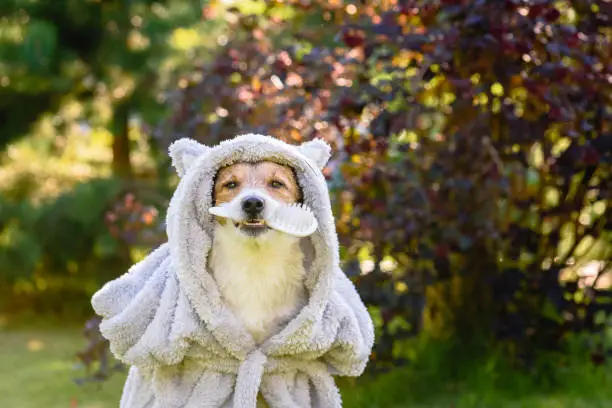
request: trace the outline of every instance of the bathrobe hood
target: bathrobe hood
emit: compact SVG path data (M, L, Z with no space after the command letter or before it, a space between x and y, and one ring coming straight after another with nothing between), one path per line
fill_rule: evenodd
M338 242L326 183L321 171L330 156L330 147L319 139L295 147L268 136L248 134L208 147L189 139L178 140L170 146L170 155L180 180L167 212L167 231L168 241L131 268L128 273L106 284L91 300L95 310L102 317L101 332L110 342L112 352L122 361L132 366L121 401L121 406L187 407L196 406L254 408L259 391L271 407L341 406L339 395L330 375L360 376L366 366L373 342L372 322L352 283L339 268ZM207 210L211 208L215 175L222 167L238 162L255 162L268 160L293 167L303 194L303 201L313 212L318 222L318 230L303 241L305 254L307 303L294 319L259 346L237 318L225 304L207 263L211 247L215 219Z

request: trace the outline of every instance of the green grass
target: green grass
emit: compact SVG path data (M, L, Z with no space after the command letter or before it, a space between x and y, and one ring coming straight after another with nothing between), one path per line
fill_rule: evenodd
M412 363L410 368L398 370L372 380L361 378L353 383L353 389L344 386L344 399L346 407L397 408L403 407L444 408L612 408L612 363L594 367L582 348L577 345L570 355L550 355L546 358L542 357L531 375L511 368L503 354L491 352L485 356L476 348L472 350L447 343L428 342L424 339L416 339L412 346Z
M559 376L563 384L545 393L526 376L505 370L502 364L494 361L485 365L475 365L462 374L463 382L450 381L448 373L444 372L444 361L439 357L445 353L432 350L422 352L415 366L408 370L398 370L373 380L363 377L356 380L339 379L346 407L391 408L409 407L422 408L605 408L612 406L612 371L608 368L593 369L588 366L572 366ZM117 407L124 378L124 374L118 374L103 384L89 384L78 386L73 380L85 373L80 369L75 369L76 361L73 355L86 344L77 328L19 329L7 330L0 327L0 408L64 408L75 407L96 408Z
M349 388L343 386L345 407L396 408L406 407L411 408L609 408L612 404L612 394L609 382L599 382L600 388L595 390L590 386L581 391L576 385L563 391L549 392L541 392L531 389L522 394L503 389L494 386L488 381L483 381L480 385L470 380L460 384L444 383L426 383L426 379L417 379L418 373L410 371L398 371L380 379L354 386L359 388L354 392L348 392Z
M3 331L0 327L0 408L70 408L74 407L93 408L117 407L124 375L117 375L106 383L102 384L90 383L80 386L73 382L75 378L83 376L84 370L75 369L76 364L75 353L84 347L85 343L78 329L54 329Z

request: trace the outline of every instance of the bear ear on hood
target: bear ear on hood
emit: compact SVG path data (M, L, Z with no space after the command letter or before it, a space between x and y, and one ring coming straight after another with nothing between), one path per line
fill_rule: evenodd
M321 139L316 139L306 142L305 142L297 147L298 151L305 156L315 164L320 170L324 168L331 156L331 149L330 145Z
M172 160L172 164L175 168L179 177L184 176L198 157L208 152L210 148L192 139L186 138L182 138L172 143L169 148L169 154Z

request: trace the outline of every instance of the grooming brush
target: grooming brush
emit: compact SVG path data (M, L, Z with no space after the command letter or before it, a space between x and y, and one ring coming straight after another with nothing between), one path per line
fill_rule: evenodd
M235 205L230 205L228 202L219 206L209 208L209 212L213 215L221 217L230 219L238 222L244 220L241 212L239 206Z
M275 208L271 210L271 215L267 216L265 220L265 224L274 229L298 237L305 237L314 233L318 226L317 220L311 210L307 207L301 204L290 204L282 205L278 204ZM221 217L230 219L236 222L245 222L244 217L238 203L241 200L234 200L236 204L226 203L219 206L209 208L209 213Z
M287 205L280 205L272 215L266 220L266 224L273 229L298 237L305 237L314 233L318 227L318 223L312 211L307 207L301 204L291 204Z

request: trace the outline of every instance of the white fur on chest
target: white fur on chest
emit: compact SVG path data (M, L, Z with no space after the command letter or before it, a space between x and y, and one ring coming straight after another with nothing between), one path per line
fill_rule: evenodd
M256 342L260 343L278 330L295 316L305 304L306 295L303 283L305 272L303 264L303 256L298 239L276 231L270 231L256 239L245 236L231 225L216 225L210 261L211 270L225 302L253 336Z

